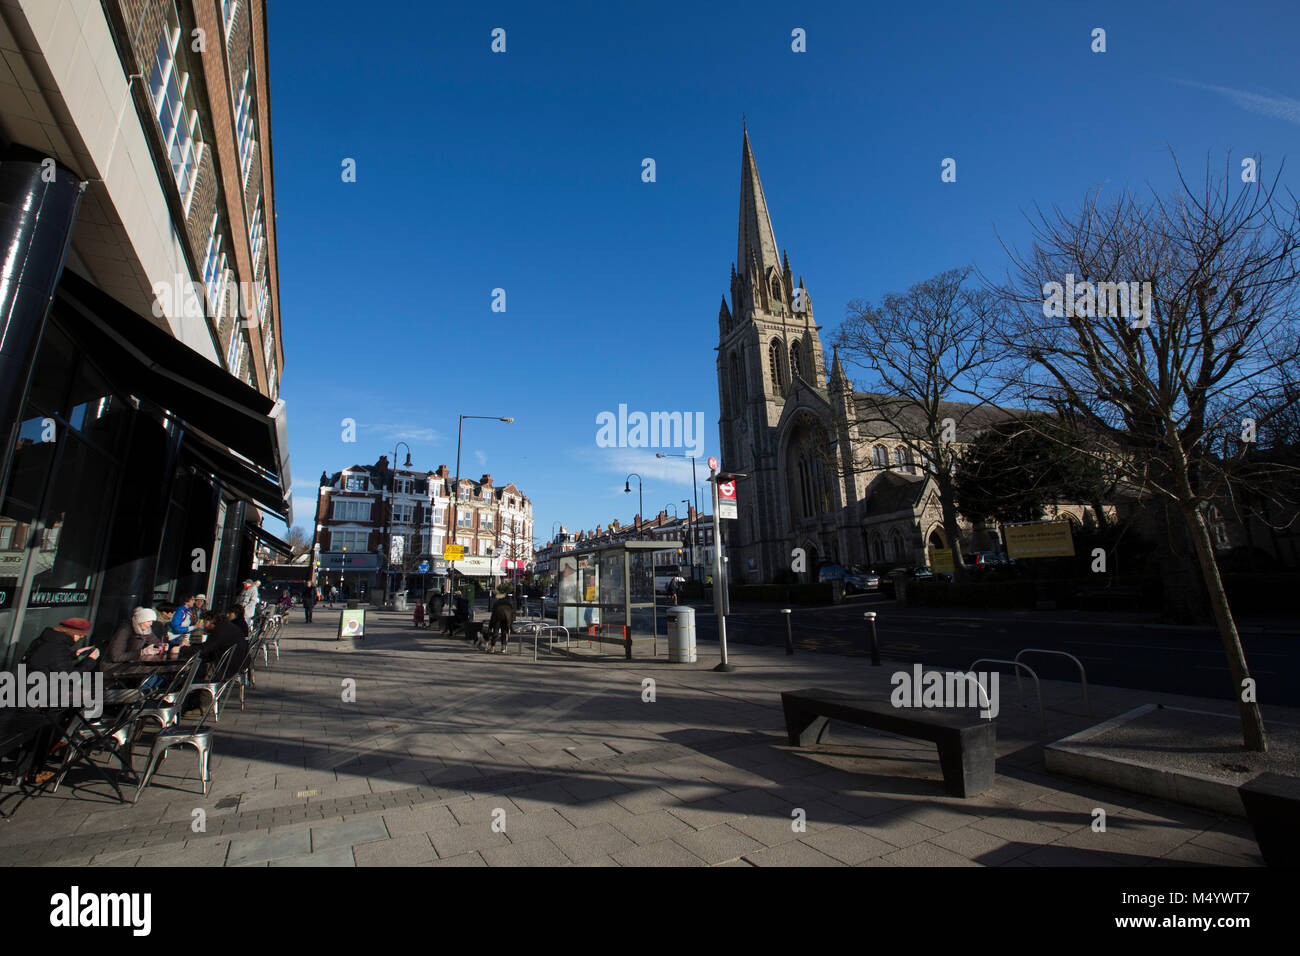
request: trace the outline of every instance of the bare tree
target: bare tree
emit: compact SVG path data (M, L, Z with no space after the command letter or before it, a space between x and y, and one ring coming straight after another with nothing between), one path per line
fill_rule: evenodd
M859 299L850 302L836 343L850 363L868 371L867 392L854 395L861 434L851 438L850 470L863 471L879 467L869 450L878 438L889 438L904 445L910 458L936 483L945 533L957 576L965 575L953 477L958 448L982 429L1007 415L994 404L1006 384L989 389L993 372L1007 356L1005 340L999 331L1000 297L966 284L973 270L967 267L949 270L914 285L905 294L887 293L878 305Z
M290 561L295 560L312 549L312 541L302 526L295 526L287 530L285 541L291 548Z
M1273 184L1235 183L1232 169L1216 177L1208 163L1203 185L1191 185L1178 169L1179 190L1142 199L1127 190L1105 205L1093 193L1077 215L1035 213L1033 246L1027 255L1012 254L1011 275L1003 293L1021 311L1021 321L1007 331L1023 359L1024 387L1040 399L1063 409L1122 452L1117 458L1127 481L1166 503L1187 529L1224 648L1249 750L1266 750L1264 727L1242 647L1217 564L1205 511L1240 479L1261 477L1247 454L1257 436L1294 407L1297 396L1270 385L1287 366L1299 360L1295 327L1300 241L1300 207ZM1225 433L1238 436L1225 450Z

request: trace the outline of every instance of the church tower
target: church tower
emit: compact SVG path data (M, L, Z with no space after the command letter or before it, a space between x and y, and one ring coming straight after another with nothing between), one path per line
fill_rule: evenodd
M789 397L802 387L827 397L827 374L810 298L801 275L796 283L787 255L779 253L764 192L746 128L743 134L737 255L730 274L730 303L724 295L719 312L718 373L722 467L751 476L741 486L740 518L727 524L732 583L759 583L774 580L790 562L788 553L789 527L786 482L778 462L782 453L778 428Z

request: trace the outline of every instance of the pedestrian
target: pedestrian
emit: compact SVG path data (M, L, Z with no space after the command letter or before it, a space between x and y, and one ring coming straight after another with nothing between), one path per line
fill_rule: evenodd
M678 605L678 594L679 590L678 579L675 575L670 580L667 587L667 593L671 598L674 606Z
M242 590L235 602L243 608L245 621L250 628L254 619L259 601L258 588L251 579L247 579L242 582Z
M302 603L305 614L305 620L308 624L312 623L312 616L314 607L317 601L316 589L314 585L309 584L304 591L302 599Z
M422 628L425 623L425 607L422 601L416 601L413 610L413 626L416 628Z
M330 585L329 590L329 605L332 610L334 603L339 599L339 592L337 586L334 585Z

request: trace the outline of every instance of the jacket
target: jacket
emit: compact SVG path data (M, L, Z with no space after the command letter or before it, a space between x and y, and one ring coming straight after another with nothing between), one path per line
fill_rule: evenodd
M97 669L98 663L87 655L77 655L75 651L77 643L72 636L51 627L44 630L30 645L24 659L28 671L50 673Z

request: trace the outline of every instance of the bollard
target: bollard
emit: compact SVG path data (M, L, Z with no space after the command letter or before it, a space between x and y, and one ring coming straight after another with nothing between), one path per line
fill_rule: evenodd
M791 623L791 608L782 609L781 613L785 616L785 629L786 655L793 655L794 651L792 640Z
M880 661L875 620L876 620L876 612L865 612L864 617L868 624L869 631L868 632L871 661L872 666L880 666Z

